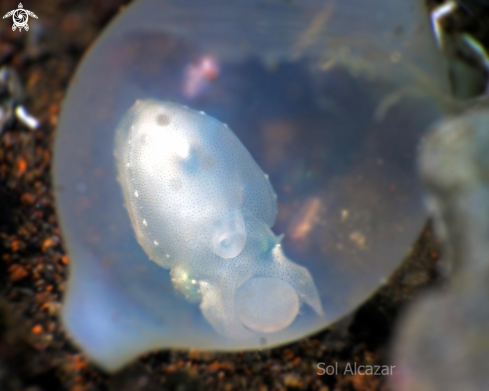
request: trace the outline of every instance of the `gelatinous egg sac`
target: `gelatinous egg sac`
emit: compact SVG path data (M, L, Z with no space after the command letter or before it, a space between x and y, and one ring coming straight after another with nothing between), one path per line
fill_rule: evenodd
M195 111L175 103L152 100L138 100L123 118L116 131L115 152L119 178L125 202L137 240L151 259L163 268L169 269L174 287L190 301L199 303L204 317L220 334L237 339L248 339L259 333L273 333L286 328L295 320L303 303L309 304L320 317L323 313L317 290L309 272L286 257L280 244L280 239L271 230L277 214L276 196L268 179L235 134L225 125L202 112Z

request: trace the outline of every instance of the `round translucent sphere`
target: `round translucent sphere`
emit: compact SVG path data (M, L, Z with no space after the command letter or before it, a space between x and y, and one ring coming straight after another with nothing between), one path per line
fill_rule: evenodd
M415 149L427 126L440 117L439 98L447 89L423 8L402 0L297 1L143 0L136 2L114 21L84 59L72 83L63 108L56 141L54 177L63 236L71 258L70 278L62 315L68 331L88 354L107 369L115 369L147 350L169 347L229 350L262 348L286 343L322 329L359 305L388 277L410 247L425 220L415 168Z

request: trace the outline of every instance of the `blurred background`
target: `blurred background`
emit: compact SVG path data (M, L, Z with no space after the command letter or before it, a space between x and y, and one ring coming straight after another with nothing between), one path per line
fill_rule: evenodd
M317 376L317 363L338 364L340 369L353 362L363 365L388 365L390 342L399 316L410 302L425 290L435 286L444 286L445 282L439 271L440 248L428 222L412 250L385 286L355 312L321 333L281 348L243 353L222 353L187 351L160 351L149 354L116 374L108 375L90 363L70 341L57 316L65 287L70 260L64 250L54 207L51 171L53 141L61 103L80 59L110 20L125 8L129 1L107 0L44 0L23 2L23 6L37 15L39 19L29 18L29 33L12 31L10 19L0 20L0 318L0 390L7 391L190 390L322 390L388 390L394 387L392 379L381 376L357 375ZM489 49L489 8L485 0L459 0L457 6L439 23L443 34L443 48L454 93L462 99L486 94L488 77L485 47ZM18 7L17 1L1 0L0 11L2 15ZM427 0L427 16L445 2Z

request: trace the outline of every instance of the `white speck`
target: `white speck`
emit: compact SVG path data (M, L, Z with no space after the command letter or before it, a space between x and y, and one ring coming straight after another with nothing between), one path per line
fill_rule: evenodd
M130 163L128 163L127 162L126 167L130 167Z
M169 258L171 256L168 254L166 254L166 257Z
M39 125L39 121L35 118L29 114L23 106L20 105L15 108L15 113L17 118L25 125L31 129L36 129Z
M200 111L201 116L202 115L205 115L205 112L204 111Z
M454 0L449 0L434 9L431 13L431 20L434 32L435 37L439 47L443 48L444 44L443 39L443 33L441 19L453 12L457 8L457 4Z
M228 128L228 124L224 123L224 125L227 129Z
M138 192L136 189L135 194L134 192L136 199L138 196Z
M158 246L159 243L155 240L154 243L155 246Z
M278 242L273 248L272 251L275 261L273 261L278 263L276 264L281 264L284 262L284 258L281 246ZM286 257L285 259L287 259Z
M144 219L143 218L143 223L146 227L148 225L146 220Z
M267 179L269 179L269 175L268 174L264 174L264 177Z
M196 280L194 279L192 280L191 281L192 284L196 284Z

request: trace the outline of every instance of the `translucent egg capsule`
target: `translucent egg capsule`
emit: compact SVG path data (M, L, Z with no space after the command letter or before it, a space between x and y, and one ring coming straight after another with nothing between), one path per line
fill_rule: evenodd
M225 350L254 349L279 345L318 331L359 305L382 283L406 253L424 221L414 164L414 151L425 129L441 115L439 102L446 92L446 82L422 5L401 0L295 1L142 0L133 4L115 20L84 59L64 103L56 141L54 172L63 237L71 257L70 276L62 317L71 336L97 362L112 371L150 349L177 347Z

